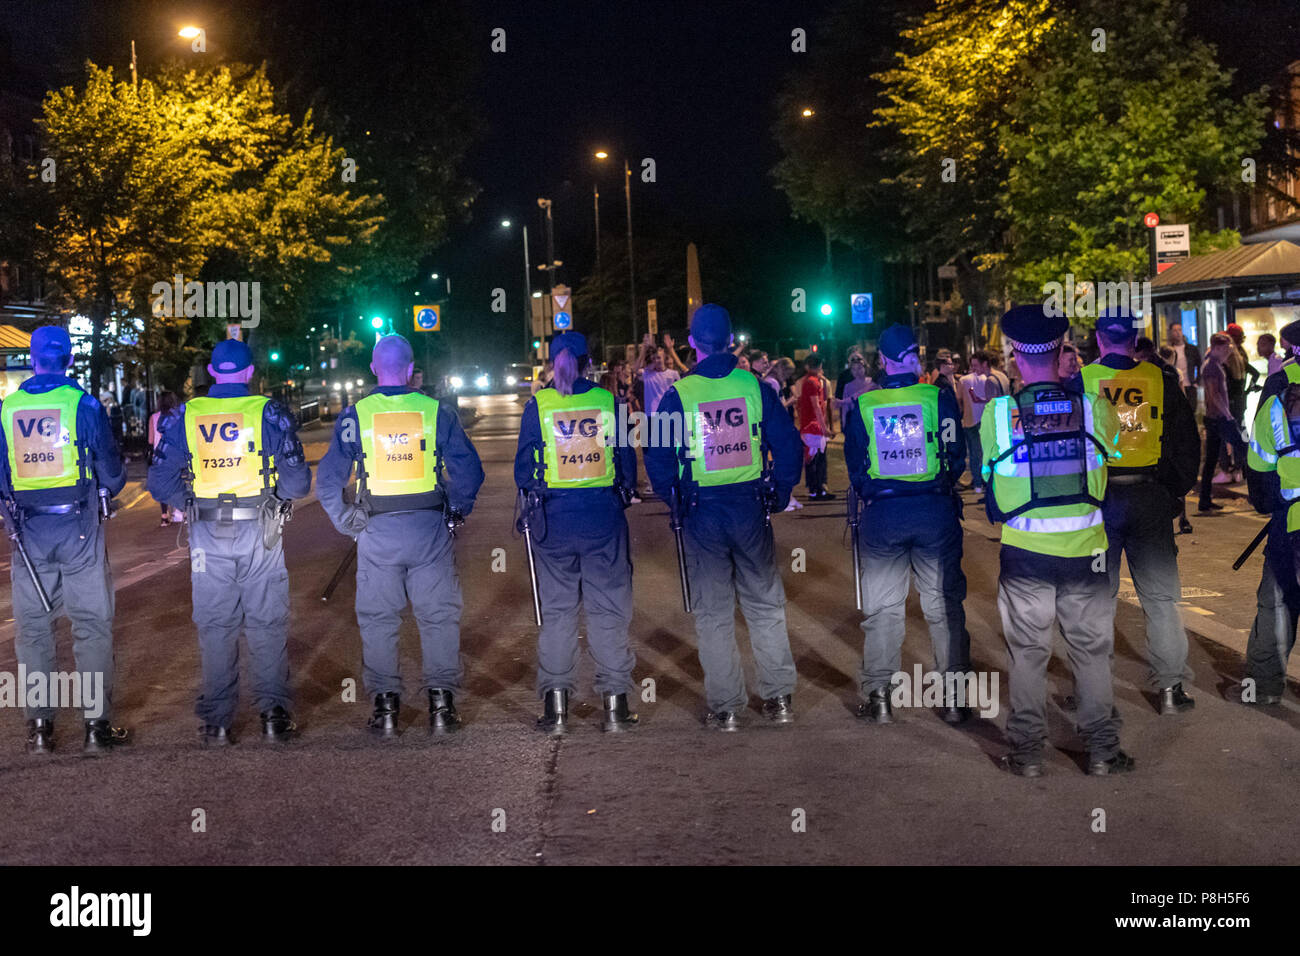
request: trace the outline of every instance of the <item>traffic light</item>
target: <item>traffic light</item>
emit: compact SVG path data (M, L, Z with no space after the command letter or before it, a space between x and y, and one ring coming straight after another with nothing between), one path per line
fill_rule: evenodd
M377 330L382 329L384 322L383 316L373 316L370 321L373 328Z
M833 305L829 302L823 302L820 307L820 312L823 317L830 317L833 313Z
M541 348L541 344L542 344L540 339L535 338L532 342L532 348L536 350Z
M280 359L280 353L277 351L271 351L269 357L271 362L278 362Z

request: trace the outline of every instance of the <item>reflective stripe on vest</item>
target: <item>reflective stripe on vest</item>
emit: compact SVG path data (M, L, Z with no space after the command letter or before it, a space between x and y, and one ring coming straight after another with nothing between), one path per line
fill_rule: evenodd
M758 481L761 476L760 446L762 413L761 385L752 373L737 368L723 378L715 379L696 374L683 376L674 386L681 400L684 412L692 481L703 487ZM679 462L679 474L685 466Z
M182 408L185 434L191 460L194 497L198 499L216 499L223 495L233 495L239 498L253 498L263 495L275 482L270 463L265 460L262 428L265 406L269 400L265 395L221 397L201 397L190 400Z
M8 446L8 462L14 492L70 487L77 485L82 473L82 453L77 427L77 411L83 392L73 385L60 385L46 392L34 393L19 388L3 400L1 415Z
M1152 363L1141 361L1133 369L1119 370L1095 362L1085 366L1081 374L1086 395L1107 399L1115 410L1120 422L1119 444L1120 458L1113 464L1116 468L1150 468L1159 464L1163 434L1163 417L1164 380L1162 371Z
M579 488L612 487L615 477L614 450L615 427L614 394L598 386L580 394L562 395L553 387L539 389L536 398L543 447L542 456L545 468L543 480L547 488Z
M1281 400L1278 396L1271 396L1256 421L1257 428L1261 417L1266 416L1268 427L1264 434L1252 435L1251 450L1262 459L1275 467L1279 480L1279 491L1282 498L1289 501L1300 499L1300 448L1292 437L1290 424Z
M866 430L870 448L868 472L870 478L919 482L933 480L939 474L940 462L938 440L938 387L928 384L917 384L903 387L877 389L862 393L858 398L859 412Z
M378 496L425 494L433 492L437 487L436 434L439 401L419 392L413 391L396 395L386 395L376 392L362 398L355 405L360 431L363 479L367 494Z

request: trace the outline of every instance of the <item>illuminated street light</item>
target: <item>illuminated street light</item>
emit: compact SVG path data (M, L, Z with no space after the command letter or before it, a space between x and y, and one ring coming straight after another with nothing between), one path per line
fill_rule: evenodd
M508 219L503 219L501 222L501 226L504 228L510 228L512 222Z
M812 117L816 113L810 108L804 108L801 113L802 116L806 118Z
M192 40L198 37L202 32L199 27L191 26L186 26L179 31L179 36L183 38Z

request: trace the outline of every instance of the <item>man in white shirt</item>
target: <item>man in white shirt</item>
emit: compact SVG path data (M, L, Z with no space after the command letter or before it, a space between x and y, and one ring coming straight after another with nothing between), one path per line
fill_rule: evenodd
M972 354L970 365L971 371L958 380L956 390L958 401L962 411L962 425L966 438L969 466L972 476L972 487L976 492L983 493L984 487L981 474L982 450L980 435L980 422L985 407L990 400L1005 393L1001 380L992 374L990 355L986 350L978 350Z

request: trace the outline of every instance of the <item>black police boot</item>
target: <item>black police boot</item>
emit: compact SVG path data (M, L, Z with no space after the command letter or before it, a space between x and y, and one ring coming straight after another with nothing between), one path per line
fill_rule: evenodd
M126 743L129 735L125 729L112 726L108 719L97 719L85 721L85 739L83 747L83 754L90 755L99 755L108 753L116 747Z
M604 704L604 719L601 726L603 732L625 732L634 728L638 723L638 715L629 711L626 692L619 694L603 694Z
M1107 760L1097 759L1090 759L1087 769L1088 775L1107 775L1131 772L1135 767L1135 760L1121 750L1116 753L1114 757Z
M383 739L391 739L400 735L399 725L400 695L394 691L376 695L374 699L374 709L367 726L373 736Z
M741 728L740 714L733 711L723 711L715 712L711 711L706 714L705 721L706 728L724 732L738 732Z
M958 725L967 721L971 716L972 711L970 707L962 706L957 706L955 702L951 702L940 709L940 715L944 722L953 725Z
M859 704L856 713L857 717L865 721L880 724L888 724L893 722L892 713L892 704L887 690L878 689L870 692L867 701Z
M462 723L454 704L453 694L450 690L436 689L428 689L430 726L429 734L434 735L448 735L461 729Z
M552 689L546 691L543 697L544 705L544 714L536 720L536 725L538 729L549 734L558 736L567 733L568 727L568 690Z
M1170 715L1184 712L1193 709L1196 702L1184 692L1181 682L1160 690L1160 716Z
M1009 754L1002 757L1000 764L1001 768L1014 775L1030 778L1042 777L1044 768L1041 757Z
M28 735L25 747L28 754L37 755L47 755L52 753L54 749L54 726L52 718L27 720Z
M793 723L795 716L792 705L792 695L787 694L774 697L765 701L762 708L762 713L764 717L776 724L788 724Z
M296 730L296 726L287 710L279 704L260 714L263 739L268 742L281 743L288 741Z
M205 748L222 748L234 745L235 739L232 729L216 725L205 724L200 726L198 732L201 746Z

